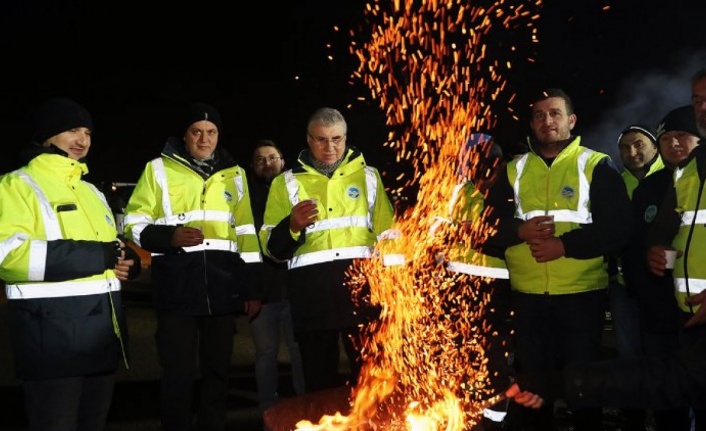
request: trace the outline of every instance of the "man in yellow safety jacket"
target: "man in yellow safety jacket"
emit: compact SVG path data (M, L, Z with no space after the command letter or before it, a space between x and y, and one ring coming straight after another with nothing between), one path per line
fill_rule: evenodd
M126 336L120 291L121 281L136 276L140 268L139 257L119 240L114 218L103 193L82 178L88 171L85 159L91 146L92 120L87 110L71 99L59 98L46 101L37 111L31 147L22 155L27 162L26 166L2 176L0 183L0 277L5 280L16 376L23 381L25 408L31 430L103 430L111 403L116 371L121 358L127 363Z
M258 314L261 305L258 278L262 260L251 207L246 173L219 143L222 126L220 114L212 105L198 102L189 105L183 123L184 137L169 137L160 156L148 162L128 202L125 222L127 235L139 246L152 253L152 280L157 320L156 342L163 373L161 384L160 416L163 430L189 430L192 425L192 392L198 364L200 379L197 430L223 430L226 424L226 407L229 375L237 315L246 314L251 318Z
M339 386L339 337L341 337L355 379L361 365L355 342L361 328L358 326L377 314L373 307L358 307L346 283L346 271L354 259L371 258L378 236L390 228L393 218L393 210L377 169L368 165L360 151L346 145L347 124L340 112L331 108L321 108L312 115L307 126L307 141L310 148L301 152L298 159L299 165L280 174L272 182L264 215L264 224L260 231L261 244L268 254L277 260L288 261L288 283L294 332L301 352L306 391L310 392Z
M619 250L630 238L632 226L629 196L616 166L608 156L581 145L581 137L571 135L577 119L569 96L562 89L549 89L537 95L532 105L530 124L533 135L528 153L515 156L488 195L498 221L497 234L492 240L499 246L506 246L505 256L512 288L513 325L515 330L516 368L522 372L556 369L573 362L587 362L599 358L607 299L608 276L606 256ZM539 410L522 409L522 423L527 430L545 430L554 428L553 407L548 405ZM602 426L601 409L574 409L573 416L575 430L599 430Z

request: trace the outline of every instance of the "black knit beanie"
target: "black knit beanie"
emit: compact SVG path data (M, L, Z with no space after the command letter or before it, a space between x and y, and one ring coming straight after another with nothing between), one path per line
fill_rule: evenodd
M65 98L57 98L46 101L37 111L35 115L34 126L34 131L32 139L36 143L41 144L51 137L66 131L79 127L85 127L91 130L93 129L92 119L89 113L83 106L72 100Z
M660 136L667 132L676 131L686 132L700 138L700 134L696 125L696 120L694 111L692 105L684 105L669 112L659 123L657 127L656 137L659 141Z
M222 132L221 127L221 118L219 112L212 106L208 104L200 102L190 104L187 110L185 122L185 130L187 130L193 123L205 120L215 124L219 132Z
M634 124L629 126L628 126L621 131L618 137L617 142L619 144L621 140L625 135L629 133L636 132L640 133L647 137L654 146L657 147L656 137L646 126L638 124Z

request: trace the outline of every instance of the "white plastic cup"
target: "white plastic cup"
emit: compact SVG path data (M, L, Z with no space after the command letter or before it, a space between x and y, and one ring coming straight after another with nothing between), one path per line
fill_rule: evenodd
M673 269L675 265L675 261L677 256L677 251L675 250L666 249L664 252L666 263L665 268L669 269Z
M542 225L553 225L554 223L554 215L546 215L551 218L551 220L543 221L538 224Z

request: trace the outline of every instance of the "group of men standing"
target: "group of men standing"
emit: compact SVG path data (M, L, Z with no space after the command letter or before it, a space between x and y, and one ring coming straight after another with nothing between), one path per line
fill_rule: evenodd
M152 255L152 282L157 320L156 346L161 367L160 416L163 430L223 430L226 425L228 379L237 315L247 315L258 353L257 376L262 411L276 403L276 352L281 316L292 326L285 334L295 372L297 394L339 386L339 342L344 346L355 379L362 363L359 340L366 324L378 318L378 307L360 305L346 286L347 271L355 259L372 258L375 244L393 225L393 209L378 170L367 164L361 152L347 142L347 123L338 110L321 107L307 120L307 145L292 168L284 170L284 156L273 142L260 142L254 150L249 175L219 143L223 125L218 111L208 103L190 103L177 135L168 138L159 156L147 163L126 207L125 235ZM449 272L483 278L497 308L490 324L513 341L489 345L489 351L499 350L495 364L512 355L517 372L535 376L570 365L599 361L610 274L623 279L610 292L619 335L640 337L640 348L624 348L625 354L666 353L674 340L689 343L703 336L704 265L702 245L704 162L696 153L700 131L692 110L671 111L660 124L655 135L643 126L626 127L618 140L626 171L622 177L611 157L587 147L573 131L577 120L570 97L559 88L550 88L537 95L531 104L529 150L508 160L484 151L487 177L474 175L460 193L457 221L482 217L496 232L445 262ZM27 165L0 178L0 276L6 281L17 373L25 389L26 409L32 430L99 430L105 425L119 357L129 361L119 282L136 276L140 257L120 239L104 195L81 178L88 170L85 163L93 126L89 113L70 99L52 99L38 110ZM550 430L555 426L553 403L545 402L521 408L507 416L488 409L486 429ZM602 412L596 404L570 404L576 430L601 430ZM701 125L706 127L706 72L694 77L692 102ZM655 312L668 326L666 338L648 337L650 319ZM678 249L672 283L665 283L665 248ZM629 330L633 317L618 310L633 299L640 330ZM644 163L630 164L633 153L651 154ZM199 380L198 401L194 403L193 384ZM630 294L618 299L620 285ZM509 367L498 366L499 373L510 374ZM642 152L642 144L660 151ZM509 385L510 380L498 379L496 385Z
M704 302L703 243L699 239L704 204L702 200L704 177L702 147L699 143L706 125L706 70L699 70L692 78L692 104L669 111L656 126L654 133L644 125L629 125L619 134L618 143L624 169L622 186L613 179L612 199L609 204L621 206L614 215L622 224L623 232L611 231L618 239L607 251L609 274L614 277L608 291L619 356L619 360L596 362L587 357L557 363L558 367L525 369L521 325L517 325L520 388L530 389L521 394L512 393L519 402L530 409L547 412L547 420L555 398L567 400L574 411L586 408L598 415L600 406L624 408L625 417L624 430L646 430L646 409L650 409L658 429L681 430L700 429L704 426L702 393L706 382L702 377L706 368L704 312L700 306ZM574 415L574 429L601 429L594 421L577 421ZM594 170L591 186L590 208L595 218L595 208L605 204L594 199L593 188L597 178ZM676 259L668 265L666 250L674 250ZM521 320L522 308L516 303L515 323ZM605 239L594 237L588 244L602 243ZM587 247L576 258L587 259ZM566 248L569 239L563 234L561 241ZM628 196L628 217L623 213ZM532 429L553 429L546 421L547 426ZM554 301L551 293L545 301ZM561 375L552 373L563 368Z
M228 383L237 315L248 315L255 333L263 331L255 346L264 356L258 377L262 409L276 401L276 379L270 375L276 354L268 337L279 332L279 310L267 311L282 298L263 290L263 281L275 284L285 262L293 332L290 355L301 354L301 377L295 384L300 393L338 385L339 339L344 343L353 368L360 367L360 353L353 347L359 326L376 315L357 312L345 284L345 272L354 259L372 257L376 237L391 226L393 210L377 169L367 165L362 154L346 142L347 124L340 112L329 107L317 110L306 125L307 150L300 152L298 165L279 177L285 162L275 145L263 145L254 151L252 180L218 141L223 130L219 111L207 103L189 104L178 135L168 138L160 155L147 163L126 206L125 236L152 255L151 276L157 320L156 344L161 367L160 418L163 430L223 430L226 425ZM0 188L4 206L0 210L0 275L6 281L17 375L23 382L28 419L32 430L102 430L109 410L120 351L128 366L127 344L119 283L136 275L140 257L118 237L115 221L103 194L81 178L87 171L86 161L93 125L88 110L71 99L52 99L38 109L28 165L3 176ZM198 379L198 399L194 404L194 384ZM262 270L263 256L272 267ZM251 198L250 183L257 189Z

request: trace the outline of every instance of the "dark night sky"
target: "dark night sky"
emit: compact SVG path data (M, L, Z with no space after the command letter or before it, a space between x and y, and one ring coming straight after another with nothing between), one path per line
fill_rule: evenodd
M126 1L114 2L72 0L3 0L0 6L0 121L6 151L0 166L3 172L15 166L15 153L28 142L33 110L48 97L68 96L84 104L94 116L94 142L89 156L90 180L135 181L147 161L157 155L168 135L184 133L178 118L185 103L197 100L209 101L220 110L225 124L221 142L246 166L249 153L247 144L258 138L273 138L283 146L290 163L306 144L304 137L307 116L316 108L326 105L341 109L349 121L349 142L364 151L369 162L384 171L394 172L394 154L382 145L386 136L385 120L378 106L355 101L362 88L349 84L350 73L358 66L348 53L347 29L363 24L365 2L353 0L322 1L254 2L241 12L230 11L235 3L201 1L178 7L177 2ZM688 101L688 77L698 66L706 67L706 1L618 0L547 0L539 11L539 44L525 45L534 62L519 64L513 76L507 76L509 90L518 93L515 111L523 115L528 107L522 96L548 86L561 86L573 97L579 119L577 132L612 146L621 127L642 119L651 126L671 108ZM527 132L526 122L505 118L501 111L497 136L507 142L519 141ZM628 101L646 100L648 107L627 107ZM337 52L335 61L326 60L327 54ZM658 95L645 100L644 94ZM618 124L607 125L610 118Z

